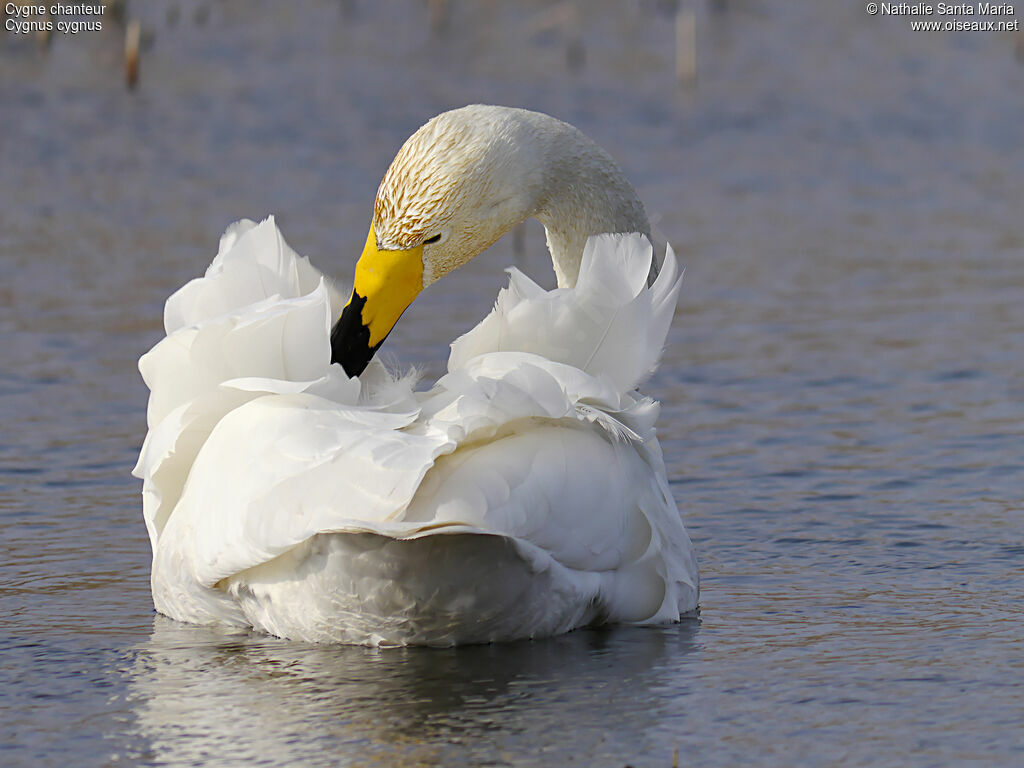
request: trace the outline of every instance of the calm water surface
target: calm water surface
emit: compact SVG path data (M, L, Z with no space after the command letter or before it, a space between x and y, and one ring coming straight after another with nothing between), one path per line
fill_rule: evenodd
M1010 765L1024 763L1024 111L1021 39L997 34L911 34L904 19L868 17L859 3L697 3L700 75L696 89L675 88L671 3L595 3L566 26L541 3L449 3L450 17L433 32L425 4L176 2L135 8L154 37L143 50L140 89L128 94L120 81L121 29L55 39L47 50L8 34L0 43L0 421L0 764L11 766L148 764L622 766L700 765ZM689 270L664 364L647 389L664 402L661 433L674 491L701 557L701 616L673 627L580 632L550 641L447 650L380 651L312 646L182 625L153 615L148 588L149 551L132 467L143 436L146 393L134 364L159 337L162 302L172 290L204 269L229 221L275 213L292 245L330 273L348 275L365 236L377 182L402 140L428 116L474 100L534 107L574 122L616 155ZM421 296L388 342L389 354L438 374L448 341L485 314L511 263L552 284L539 225L531 226Z

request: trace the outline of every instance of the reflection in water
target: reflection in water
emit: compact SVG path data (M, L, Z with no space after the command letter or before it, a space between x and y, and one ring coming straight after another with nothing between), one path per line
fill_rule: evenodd
M251 634L185 625L157 616L150 640L138 647L130 676L128 699L136 712L138 733L149 745L147 752L155 761L179 764L222 761L247 765L259 761L359 765L379 759L402 765L456 764L473 756L493 764L515 764L502 748L514 748L517 761L537 760L534 750L543 747L545 764L560 764L572 757L603 761L637 754L637 738L679 692L678 667L696 646L697 620L671 627L581 631L550 640L446 649L376 649L306 645ZM666 663L676 670L676 688L666 689ZM564 730L565 737L537 737Z

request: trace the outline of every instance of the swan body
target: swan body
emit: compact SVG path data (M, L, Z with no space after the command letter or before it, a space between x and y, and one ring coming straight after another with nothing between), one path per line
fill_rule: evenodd
M697 607L698 575L693 549L672 498L654 426L659 406L635 390L657 365L682 280L670 247L656 279L649 283L654 254L634 206L629 234L597 234L585 215L548 237L561 287L547 292L514 268L490 315L452 344L447 373L428 391L414 391L412 379L390 375L377 361L357 362L358 376L347 372L355 342L339 343L339 328L354 328L355 339L372 343L401 301L374 293L395 284L415 292L449 271L516 217L547 214L570 204L540 191L552 162L536 126L558 121L517 110L484 107L459 110L456 135L476 144L449 164L435 165L439 144L450 156L459 146L435 119L409 140L385 178L350 300L286 244L273 219L229 227L206 274L173 294L165 306L165 336L139 363L149 389L148 432L135 472L143 480L144 515L153 548L152 589L156 610L182 621L250 626L283 638L374 645L448 645L550 635L601 622L661 623ZM610 159L560 122L545 129L606 169ZM541 171L501 155L524 143ZM466 218L474 204L499 217ZM431 212L437 188L449 202ZM500 168L517 165L502 189ZM422 241L443 230L437 250Z

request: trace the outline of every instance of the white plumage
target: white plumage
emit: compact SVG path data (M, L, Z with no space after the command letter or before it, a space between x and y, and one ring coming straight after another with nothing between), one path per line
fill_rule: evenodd
M655 367L673 314L681 278L670 248L654 284L647 286L653 249L642 235L597 235L588 240L575 286L545 291L514 268L490 315L453 344L447 372L428 392L414 392L410 381L390 376L376 361L357 379L331 363L330 326L345 301L307 260L294 254L270 218L258 225L246 220L230 227L206 276L188 283L168 300L165 312L166 337L139 361L150 394L147 436L135 472L143 480L144 514L153 547L152 591L157 610L185 622L245 625L283 637L346 643L447 645L550 635L595 622L669 622L697 606L698 578L695 556L670 493L654 426L658 405L634 391Z

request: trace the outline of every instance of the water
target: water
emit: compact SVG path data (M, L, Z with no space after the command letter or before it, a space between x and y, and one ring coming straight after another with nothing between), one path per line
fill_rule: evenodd
M48 50L8 34L0 45L0 339L0 723L0 763L7 765L308 764L670 766L675 748L683 765L1009 765L1024 761L1024 523L1024 139L1019 36L910 33L904 19L868 17L859 4L698 3L699 83L693 90L675 88L670 3L589 3L576 31L539 22L545 4L451 3L449 20L433 33L424 4L179 2L135 8L154 39L143 51L138 92L122 87L120 28L54 40ZM401 141L429 115L473 100L529 106L573 121L616 155L689 269L664 365L646 389L665 403L660 432L675 493L701 557L701 616L674 627L580 632L550 641L450 650L330 648L180 625L153 614L148 591L149 548L131 469L143 435L146 394L134 362L159 337L162 301L205 266L229 221L275 212L290 243L329 272L348 274L365 237L377 182ZM539 226L530 224L518 254L510 238L421 296L388 342L391 354L437 374L449 340L485 314L511 262L552 284Z

